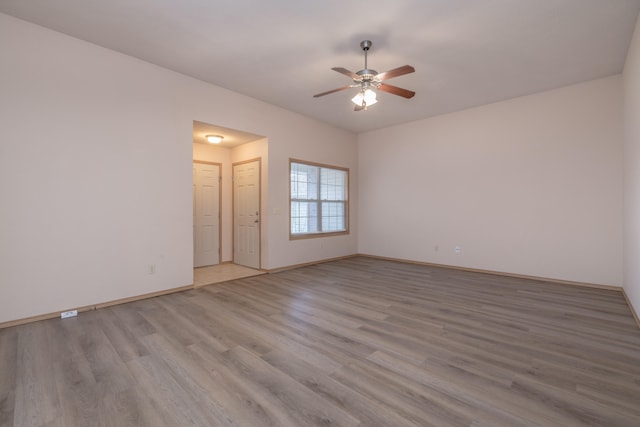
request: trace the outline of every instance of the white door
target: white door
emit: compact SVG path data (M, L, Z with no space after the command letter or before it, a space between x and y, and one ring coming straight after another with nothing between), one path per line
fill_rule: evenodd
M194 254L194 267L200 267L218 264L220 260L219 229L220 216L219 212L220 196L220 166L216 164L194 162L193 167L193 210Z
M257 269L260 269L260 159L248 162L233 165L234 187L234 263Z

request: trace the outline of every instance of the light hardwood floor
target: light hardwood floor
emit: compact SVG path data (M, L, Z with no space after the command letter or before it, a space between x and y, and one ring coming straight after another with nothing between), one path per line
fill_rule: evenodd
M577 425L640 426L640 332L620 292L435 268L360 257L277 273L247 278L84 313L77 318L48 320L0 330L0 426L188 426L432 426L572 426Z
M196 288L207 285L242 278L265 274L267 272L231 263L224 263L205 267L194 268L194 285Z

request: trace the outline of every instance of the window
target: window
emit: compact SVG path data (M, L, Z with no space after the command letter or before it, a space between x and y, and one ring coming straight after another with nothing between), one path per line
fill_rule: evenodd
M290 159L290 238L316 237L320 235L335 234L348 234L348 169L317 164Z

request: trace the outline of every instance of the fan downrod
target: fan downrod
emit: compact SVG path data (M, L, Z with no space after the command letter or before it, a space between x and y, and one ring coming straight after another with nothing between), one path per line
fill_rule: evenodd
M373 43L369 40L364 40L359 44L364 52L364 69L355 73L365 79L365 80L370 81L377 73L377 71L368 69L368 56L367 54Z

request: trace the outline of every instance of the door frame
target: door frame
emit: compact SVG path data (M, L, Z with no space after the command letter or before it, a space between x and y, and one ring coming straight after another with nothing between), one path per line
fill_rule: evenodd
M261 236L262 232L262 220L263 216L262 207L262 157L258 157L232 163L232 263L235 263L235 255L236 229L235 225L236 221L235 219L236 207L235 202L236 194L235 167L238 166L249 163L258 162L258 209L259 213L258 232L258 269L262 269L262 240Z
M193 159L192 163L204 164L208 165L217 166L219 171L218 180L218 263L213 265L220 265L222 262L222 163L217 162L205 161ZM195 264L195 236L194 234L193 239L194 250L192 258L192 263ZM195 224L193 224L191 228L195 228ZM192 186L193 188L193 181Z

